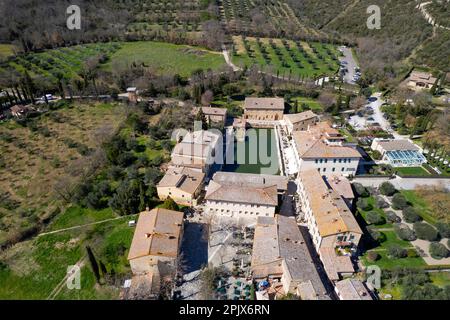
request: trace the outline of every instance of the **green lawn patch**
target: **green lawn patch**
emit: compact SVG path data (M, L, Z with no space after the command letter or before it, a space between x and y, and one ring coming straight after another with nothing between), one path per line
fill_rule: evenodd
M404 176L429 176L430 174L428 171L421 167L398 167L400 168L395 168L396 172L401 175Z
M312 111L318 112L322 112L323 110L323 106L316 100L311 98L303 97L294 97L290 99L292 101L291 105L294 105L295 102L297 102L298 108L297 112L301 112L305 111L302 107L303 104L307 105Z
M183 45L177 45L168 43L144 41L135 42L122 43L121 48L111 56L111 60L104 66L106 70L111 70L114 65L130 66L132 63L143 64L154 70L160 74L178 74L185 77L190 76L193 71L200 69L206 70L208 69L217 70L225 66L225 61L221 53L206 50L201 48Z
M404 195L408 202L412 204L412 205L416 210L419 215L426 221L431 224L435 224L439 221L434 217L433 218L433 213L432 211L424 199L423 199L419 196L417 194L414 190L401 190L400 192Z
M404 248L413 248L413 247L409 241L406 241L399 239L394 231L382 231L382 233L386 236L386 240L380 244L381 245L375 249L386 249L393 245L397 245Z
M387 222L386 215L384 211L384 210L381 209L376 207L376 202L374 197L373 196L369 196L371 197L366 198L368 203L371 205L372 205L373 209L371 210L365 211L360 208L358 208L358 210L361 215L368 225L366 218L366 216L370 211L374 211L376 212L385 218L386 222L385 224L379 225L373 225L373 227L381 229L380 228L386 229L384 228L393 228L393 226L392 224Z
M367 254L369 251L365 253L361 260L367 266L372 265L376 265L383 269L392 269L398 267L408 267L410 268L427 266L423 258L419 257L412 258L410 257L398 259L391 259L387 257L387 252L379 250L379 251L375 250L380 256L379 260L372 262L367 261Z
M77 206L71 206L63 213L57 216L50 225L48 231L58 230L75 226L87 224L108 219L117 217L117 215L113 212L111 208L107 208L102 210L94 210Z

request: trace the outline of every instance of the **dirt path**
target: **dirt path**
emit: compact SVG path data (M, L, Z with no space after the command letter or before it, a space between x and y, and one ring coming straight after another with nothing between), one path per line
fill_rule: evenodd
M55 287L52 291L47 298L47 300L54 300L61 291L66 284L68 279L70 275L69 271L65 276ZM74 265L80 268L80 269L84 266L85 262L86 255L85 255Z
M63 232L65 231L77 229L89 226L100 224L125 218L130 217L136 216L138 214L133 214L135 215L130 215L122 216L114 218L107 219L99 221L81 225L74 226L57 230L46 232L41 233L37 236L39 237L47 235L52 234Z

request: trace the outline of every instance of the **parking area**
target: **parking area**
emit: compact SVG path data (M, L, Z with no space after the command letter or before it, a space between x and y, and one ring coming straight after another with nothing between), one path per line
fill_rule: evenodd
M353 56L352 49L342 45L339 49L343 55L340 59L341 66L340 71L343 76L344 82L351 84L355 84L356 81L360 78L361 74L358 65Z

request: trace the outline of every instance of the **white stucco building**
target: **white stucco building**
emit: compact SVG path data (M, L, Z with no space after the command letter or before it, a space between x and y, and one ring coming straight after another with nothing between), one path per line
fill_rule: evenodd
M334 129L326 122L321 122L316 125L310 127L305 131L299 131L293 132L292 137L293 144L296 152L295 157L299 171L305 170L316 169L323 175L340 174L346 176L355 175L357 171L362 156L355 148L344 144L344 138L338 131Z

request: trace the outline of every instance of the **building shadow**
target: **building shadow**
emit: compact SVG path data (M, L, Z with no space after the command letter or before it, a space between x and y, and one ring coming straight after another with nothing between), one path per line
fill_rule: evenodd
M204 224L198 223L186 223L185 225L182 245L181 248L181 252L183 259L183 269L184 273L190 273L194 271L199 270L204 266L208 264L208 244L207 240L208 232L208 226Z

